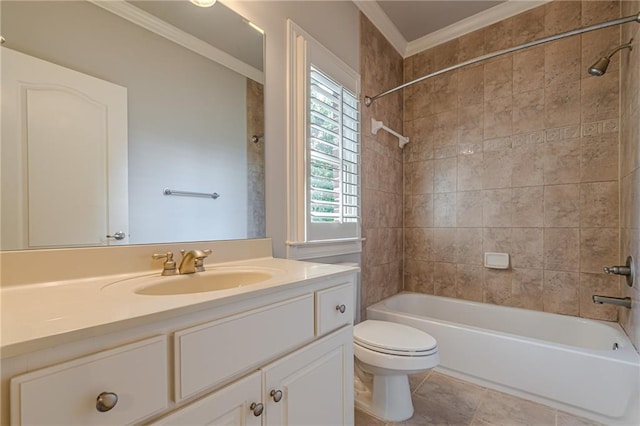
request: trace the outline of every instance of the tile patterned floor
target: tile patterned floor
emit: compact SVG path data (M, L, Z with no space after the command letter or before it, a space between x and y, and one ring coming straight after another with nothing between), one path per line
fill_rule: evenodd
M402 423L385 423L358 410L355 414L355 426L428 426L432 425L499 426L518 426L522 425L541 426L599 426L599 423L571 415L547 406L492 390L436 372L431 371L410 377L410 384L413 395L414 417Z

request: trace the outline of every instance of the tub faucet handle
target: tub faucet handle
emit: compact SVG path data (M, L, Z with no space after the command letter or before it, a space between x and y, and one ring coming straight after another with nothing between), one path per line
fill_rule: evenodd
M632 257L628 256L626 260L626 264L624 265L604 267L603 270L606 274L614 274L619 275L626 276L626 282L629 287L633 286L634 276L634 262Z
M614 274L621 275L625 276L630 275L631 271L629 267L623 266L614 266L606 267L606 265L603 269L605 273L610 274Z

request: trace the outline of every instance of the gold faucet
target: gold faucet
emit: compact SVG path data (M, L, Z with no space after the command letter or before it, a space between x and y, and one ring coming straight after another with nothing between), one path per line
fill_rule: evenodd
M178 269L180 274L191 274L197 272L201 272L205 271L203 262L206 257L212 253L212 251L208 249L203 250L191 250L189 251L181 250L182 255Z

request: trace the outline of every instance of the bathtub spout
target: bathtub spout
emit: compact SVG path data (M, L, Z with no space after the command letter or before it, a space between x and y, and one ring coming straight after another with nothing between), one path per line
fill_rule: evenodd
M597 295L593 295L592 298L593 302L599 304L611 304L624 307L630 309L631 307L631 297L620 298L604 296Z

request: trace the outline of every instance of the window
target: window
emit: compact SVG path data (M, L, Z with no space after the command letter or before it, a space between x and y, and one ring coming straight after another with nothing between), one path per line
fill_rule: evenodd
M358 108L356 95L345 89L311 64L310 71L308 145L310 162L308 186L309 194L309 214L311 223L337 223L358 222L358 169L359 159L358 140L359 133Z
M289 20L289 79L290 87L289 110L291 119L289 192L290 196L289 258L305 258L357 252L361 251L360 230L360 189L359 174L360 156L359 133L359 75Z

